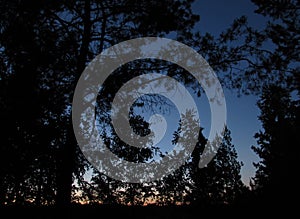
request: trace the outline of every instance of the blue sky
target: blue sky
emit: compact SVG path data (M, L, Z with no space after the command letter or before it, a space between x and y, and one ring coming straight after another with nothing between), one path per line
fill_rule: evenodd
M263 27L265 21L264 17L255 13L254 12L256 6L249 0L195 0L192 6L192 11L200 16L200 22L197 23L196 28L202 32L208 32L212 34L217 35L230 26L234 19L240 16L245 15L247 16L249 24L250 24L254 27L259 28Z

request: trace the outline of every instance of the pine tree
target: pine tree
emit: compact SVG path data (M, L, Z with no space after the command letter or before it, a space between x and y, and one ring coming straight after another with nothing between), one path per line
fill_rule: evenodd
M224 131L224 136L222 140L221 144L216 155L212 161L203 169L195 168L195 165L198 165L199 155L200 157L199 150L193 154L191 169L191 177L194 183L193 190L192 194L195 202L201 205L216 205L233 204L236 198L241 194L244 189L244 186L241 180L240 170L243 164L237 160L237 153L231 141L230 130L226 127ZM202 139L202 148L204 142Z
M0 36L0 103L1 121L6 130L2 132L3 140L0 149L1 154L0 169L0 204L9 203L17 203L14 199L18 195L18 203L22 204L29 199L38 205L43 204L55 203L60 206L68 206L71 201L72 186L74 177L83 174L86 162L79 150L72 128L71 111L72 99L77 81L88 61L110 46L122 41L143 36L162 36L171 32L184 33L189 33L199 17L191 12L191 1L184 2L178 1L95 1L91 0L81 1L38 2L21 0L19 1L2 1L0 8ZM109 86L108 94L113 94L114 88L118 88L115 81L126 82L129 74L123 74L123 81L120 76ZM46 201L41 201L41 195L46 197Z
M254 135L257 140L258 146L252 146L253 151L262 159L253 165L256 167L256 174L253 179L252 186L261 201L268 203L271 205L280 205L285 204L292 205L291 197L295 194L298 189L298 185L294 179L294 175L297 171L297 149L299 145L299 101L293 101L290 96L290 93L285 89L279 86L270 86L265 88L258 102L258 105L261 111L259 118L262 123L263 129Z

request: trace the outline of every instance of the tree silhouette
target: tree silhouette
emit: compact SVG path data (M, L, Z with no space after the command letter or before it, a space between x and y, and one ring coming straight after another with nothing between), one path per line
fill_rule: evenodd
M70 203L73 178L82 175L87 164L78 149L73 132L70 113L72 97L76 83L88 60L109 46L124 40L142 36L162 36L172 31L176 32L180 35L190 32L194 24L199 18L191 12L191 1L184 2L176 1L163 1L159 2L151 1L81 1L39 2L29 1L4 1L1 7L1 68L1 113L3 124L7 128L3 134L4 141L1 145L1 166L0 187L1 203L18 204L24 204L29 200L36 204L56 204L64 207Z
M273 84L280 84L291 91L299 91L299 44L298 42L300 37L299 28L299 4L297 0L283 1L279 1L265 0L267 1L251 0L256 6L255 14L256 13L265 17L266 22L263 28L254 28L249 25L245 15L235 19L228 29L222 32L219 37L215 37L207 33L203 35L199 34L194 35L193 40L190 44L201 52L216 72L220 72L220 78L225 86L232 90L236 90L238 94L254 94L259 95L264 87Z
M192 191L189 198L192 203L204 206L214 205L215 206L227 204L233 204L245 189L241 179L240 171L241 169L242 163L237 160L237 152L231 142L230 130L226 127L224 131L224 136L219 147L216 155L210 163L205 168L201 169L198 168L199 159L206 141L204 137L200 135L199 143L196 147L192 155L192 159L190 165L190 174L193 182Z
M2 157L1 162L1 188L1 202L21 204L25 204L30 200L37 200L38 203L45 202L51 202L52 188L54 182L52 172L54 164L48 166L47 170L44 169L49 157L45 156L44 152L47 153L48 147L39 147L44 143L43 134L44 128L40 129L43 123L42 118L43 110L40 106L44 101L43 92L39 93L39 68L44 68L46 56L42 53L39 43L34 39L38 36L34 31L34 27L39 19L38 11L40 10L41 5L36 5L32 7L25 2L18 2L5 2L2 7L3 15L1 34L3 37L1 41L2 53L2 62L5 67L1 73L1 101L1 120L5 128L3 135L3 144L1 144L1 153ZM42 193L41 188L48 190L41 201ZM45 183L44 177L48 178L47 186ZM31 178L36 175L36 179ZM16 10L10 10L11 7Z
M299 129L299 101L292 101L290 95L286 89L279 86L271 86L266 88L265 88L258 103L258 105L261 111L259 118L262 123L263 130L255 134L255 138L257 138L258 147L252 146L253 151L262 159L259 162L254 164L257 169L252 185L262 202L268 202L269 205L273 207L275 206L282 207L286 205L290 208L295 205L291 199L293 194L298 190L296 183L293 176L297 170L297 154L295 151L299 142L299 138L297 134L297 129Z

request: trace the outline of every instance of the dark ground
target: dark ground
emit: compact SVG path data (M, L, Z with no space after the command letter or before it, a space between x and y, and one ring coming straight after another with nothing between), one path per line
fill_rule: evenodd
M0 218L19 218L42 219L58 219L62 218L67 219L75 219L79 218L81 219L94 218L92 219L101 218L119 218L142 219L166 219L211 218L260 218L264 216L268 218L272 216L288 218L295 215L290 210L263 206L253 208L249 206L231 207L211 207L201 208L194 206L174 206L170 207L148 206L107 206L103 205L97 206L85 206L79 205L67 208L45 207L6 207L0 209Z

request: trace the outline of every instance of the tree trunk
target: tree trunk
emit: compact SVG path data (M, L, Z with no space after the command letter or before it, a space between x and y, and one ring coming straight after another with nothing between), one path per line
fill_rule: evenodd
M73 182L72 177L76 157L75 156L75 151L76 143L74 138L73 136L73 140L70 134L69 136L68 143L60 150L58 155L57 170L57 193L56 202L57 206L62 207L62 208L69 207L71 202L72 182ZM74 130L68 130L68 132L72 131Z
M71 202L72 184L73 182L72 175L75 168L76 156L76 151L77 143L73 131L72 121L70 117L69 122L67 129L67 138L66 143L59 153L58 161L57 184L57 193L56 202L57 206L64 208L70 206ZM77 73L75 83L71 92L72 96L77 82L77 81L85 67L88 53L89 49L89 45L91 36L91 22L90 18L91 10L90 0L86 0L84 7L83 24L84 28L80 51L78 58L77 67Z

